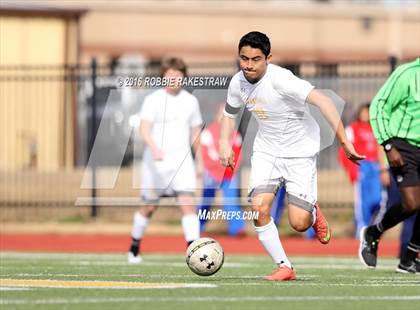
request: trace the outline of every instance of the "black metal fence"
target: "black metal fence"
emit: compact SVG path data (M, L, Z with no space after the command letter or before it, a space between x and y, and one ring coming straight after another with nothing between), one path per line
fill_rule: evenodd
M97 205L95 199L99 197L138 197L138 189L132 187L134 159L141 160L141 145L138 141L136 114L140 111L143 98L151 90L138 87L127 89L118 86L118 77L156 76L158 72L158 64L154 63L135 67L97 64L94 59L90 65L48 65L0 66L1 131L2 143L0 171L0 207L23 206L73 206L79 197L89 198L92 205ZM318 88L332 90L346 101L342 116L345 125L352 120L358 105L370 101L397 63L395 57L388 60L369 62L316 63L280 63L301 77L310 81ZM337 144L333 144L321 152L319 158L320 182L326 182L324 199L329 200L329 191L334 198L327 202L333 205L347 205L352 194L337 163ZM210 94L204 90L189 89L198 97L203 118L207 123L213 120L215 115L215 103L224 100L227 86ZM236 62L228 63L191 63L188 68L191 75L206 75L231 77L237 70ZM244 112L240 129L246 133L243 149L244 160L243 171L248 167L253 138L257 129L255 122ZM101 180L108 177L116 167L122 167L113 188L101 187ZM95 159L88 167L89 157L96 143ZM93 206L91 215L96 216L97 209ZM87 182L92 186L81 186Z

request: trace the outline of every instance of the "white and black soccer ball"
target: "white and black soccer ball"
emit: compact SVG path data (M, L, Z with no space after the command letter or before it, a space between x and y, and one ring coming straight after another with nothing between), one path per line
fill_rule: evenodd
M224 260L224 253L223 249L219 243L215 240L211 238L200 238L189 245L186 255L186 262L188 266L192 271L198 275L203 276L207 276L215 274L222 267Z

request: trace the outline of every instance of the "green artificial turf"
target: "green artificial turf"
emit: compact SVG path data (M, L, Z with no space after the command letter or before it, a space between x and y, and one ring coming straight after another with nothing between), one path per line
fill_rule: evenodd
M127 265L125 255L91 254L8 253L0 253L0 303L1 309L190 309L255 309L259 310L272 309L323 309L355 310L360 309L397 309L401 310L420 309L420 275L404 275L395 273L397 259L380 259L376 270L368 270L355 258L323 257L292 257L291 259L297 272L297 280L285 282L266 282L261 277L272 272L273 266L269 258L265 256L226 255L223 268L215 275L208 277L199 277L188 270L183 255L145 255L143 265ZM70 281L90 281L77 288L49 287L37 287L27 283L25 287L6 284L5 279L37 280L41 279L58 280L63 281L58 283L75 283ZM115 282L107 282L107 288L89 288L84 286L92 286L92 281L107 281L152 283L153 287L133 288L115 287ZM209 287L160 288L160 286L177 284L204 285Z

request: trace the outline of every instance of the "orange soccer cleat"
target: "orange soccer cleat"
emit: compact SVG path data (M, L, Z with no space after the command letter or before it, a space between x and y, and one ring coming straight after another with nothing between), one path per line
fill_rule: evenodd
M296 279L296 275L294 270L292 269L294 268L290 268L285 265L282 265L278 267L271 275L264 277L265 280L272 281L287 281L294 280Z
M319 207L317 203L314 207L316 208L316 220L313 226L312 227L314 228L316 235L318 239L322 244L326 244L330 241L331 237L331 230L328 223L326 219L322 213L320 208Z

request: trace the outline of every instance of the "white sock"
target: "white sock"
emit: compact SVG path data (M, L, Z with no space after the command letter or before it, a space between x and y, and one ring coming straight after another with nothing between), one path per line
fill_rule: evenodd
M291 264L286 255L280 240L278 230L274 223L273 219L271 217L270 223L264 226L258 227L254 225L255 230L258 236L258 238L264 247L267 252L271 257L276 264L284 264L290 268L291 268Z
M139 212L135 212L133 220L132 234L132 238L136 239L140 239L143 237L144 233L149 221L149 219L145 217Z
M312 214L313 219L312 226L315 224L316 220L316 216L317 214L316 209L317 208L313 207Z
M183 216L181 221L186 241L189 242L194 241L200 238L200 234L199 221L198 216L195 214L189 214Z

